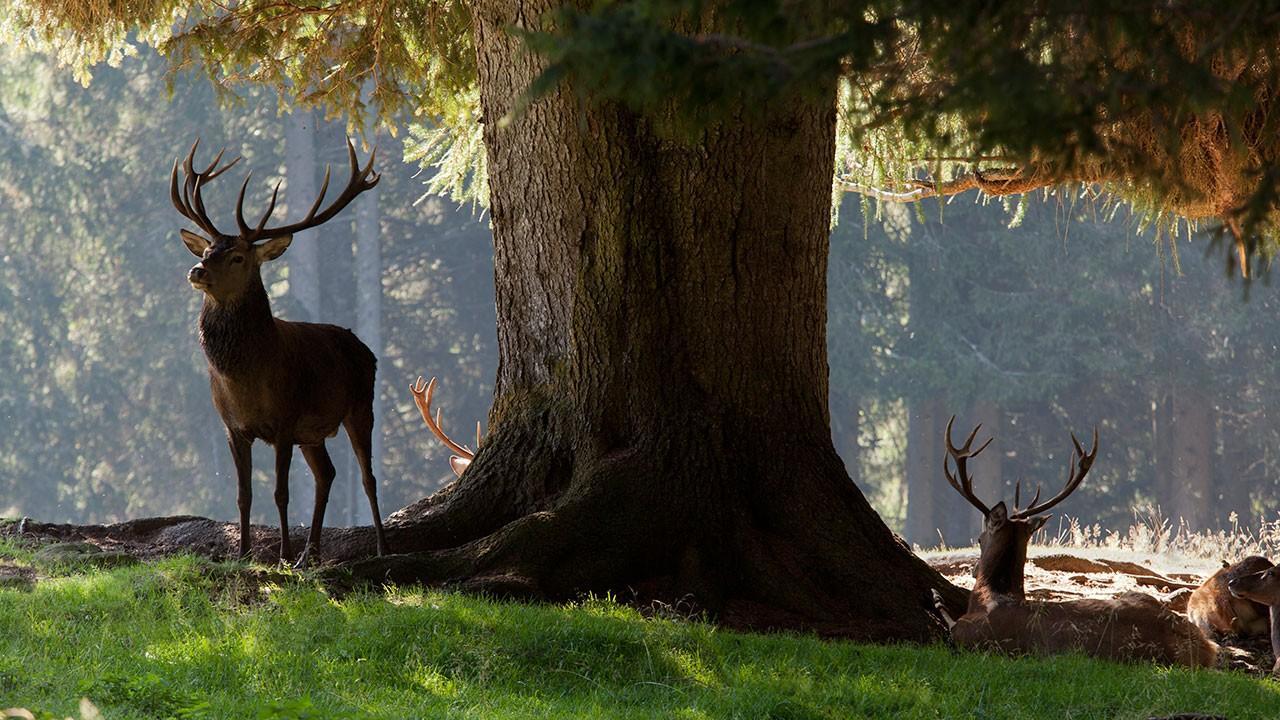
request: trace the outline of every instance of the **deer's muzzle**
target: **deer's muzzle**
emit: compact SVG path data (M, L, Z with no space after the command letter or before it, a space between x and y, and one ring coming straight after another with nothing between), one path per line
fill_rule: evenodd
M210 284L210 275L207 269L201 264L197 264L190 269L188 273L188 280L195 288L200 289L207 288Z

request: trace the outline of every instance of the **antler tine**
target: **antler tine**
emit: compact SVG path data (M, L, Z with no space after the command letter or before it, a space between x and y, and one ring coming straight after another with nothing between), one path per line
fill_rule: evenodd
M196 174L191 197L195 211L210 229L214 227L212 221L208 219L207 211L204 206L201 191L204 184L204 179L202 175Z
M1091 449L1087 454L1072 432L1071 438L1074 446L1068 459L1067 478L1062 490L1053 497L1043 503L1036 503L1040 492L1028 507L1017 511L1010 517L1023 518L1045 512L1063 501L1077 489L1085 478L1090 470L1098 452L1098 433L1095 425L1093 436L1093 444Z
M178 179L179 159L175 158L172 170L171 178L170 191L171 201L174 206L181 214L190 219L189 210L182 201L178 189Z
M331 165L326 162L325 172L320 190L317 196L309 210L304 221L309 221L313 219L317 210L326 194L330 183L331 175Z
M1020 477L1015 486L1015 492L1014 513L1015 517L1021 511L1020 492L1021 479ZM1037 486L1035 493L1028 506L1034 506L1038 501L1042 491L1042 487L1038 485Z
M307 214L301 221L274 228L265 228L265 220L250 240L255 241L290 235L326 222L343 209L357 196L375 186L381 177L372 171L377 149L371 155L368 163L364 168L360 167L352 139L347 137L348 160L352 171L346 186L327 208L319 210L329 185L329 171L327 167L324 185Z
M976 450L969 450L981 426L975 427L961 447L956 449L951 439L952 428L955 418L954 414L947 423L945 438L947 453L944 457L944 474L949 484L971 504L986 516L991 510L973 493L972 480L968 473L967 464L968 460L979 455L995 438L990 438ZM952 474L948 460L954 460L956 467L956 473Z
M225 153L225 148L223 148L205 170L200 173L206 182L214 179L239 163L242 157L238 156L226 165L220 168L216 168Z
M279 180L274 187L271 199L267 208L256 227L252 235L252 239L256 239L261 235L268 220L274 211L277 203L279 190L281 184Z
M201 141L202 140L198 137L194 142L189 152L184 164L184 169L188 175L194 174L194 170L193 166L195 154Z
M211 163L202 170L196 170L194 166L196 153L201 140L198 137L181 164L185 177L181 195L179 195L177 177L179 163L175 160L171 175L170 194L172 203L181 214L196 223L199 228L213 237L222 235L214 223L210 220L200 192L206 184L236 165L241 160L239 156L222 167L218 167L225 153L225 148L219 151Z
M414 397L414 401L429 429L452 451L466 460L470 460L474 457L474 453L449 438L442 428L440 410L436 411L434 419L431 413L430 403L437 385L437 380L434 376L424 387L422 378L420 375L415 382L410 385L410 390Z
M251 233L251 229L244 220L243 204L246 191L252 175L252 169L246 175L239 192L237 200L236 211L236 220L240 235L247 238Z

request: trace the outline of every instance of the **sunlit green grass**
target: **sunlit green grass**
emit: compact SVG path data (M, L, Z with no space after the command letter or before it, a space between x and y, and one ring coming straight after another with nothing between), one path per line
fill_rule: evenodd
M414 589L331 598L306 579L283 576L259 591L242 566L176 559L110 570L54 570L31 590L0 590L0 707L19 706L75 718L80 697L95 701L105 718L745 718L1132 718L1195 711L1226 715L1233 719L1280 717L1280 685L1232 673L1171 670L1147 665L1121 666L1071 657L1050 660L1014 659L955 653L945 647L867 646L780 635L765 636L731 633L700 623L645 619L629 609L598 600L571 607L530 606ZM31 555L0 545L0 554L30 563Z

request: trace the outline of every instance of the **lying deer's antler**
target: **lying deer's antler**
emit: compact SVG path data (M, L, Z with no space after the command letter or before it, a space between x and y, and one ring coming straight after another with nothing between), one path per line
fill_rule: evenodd
M437 379L433 376L429 382L425 383L420 375L410 386L414 401L429 429L447 447L456 454L450 458L450 465L455 475L460 476L470 464L476 454L464 445L459 444L451 439L443 430L441 423L441 414L438 409L433 418L430 407L432 397L437 386ZM476 444L478 449L481 442L481 426L478 420L476 426Z

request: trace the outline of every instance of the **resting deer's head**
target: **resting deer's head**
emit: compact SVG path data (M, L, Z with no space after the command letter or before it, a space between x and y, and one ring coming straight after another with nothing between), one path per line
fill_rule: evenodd
M984 526L979 538L981 552L972 602L984 602L993 594L1009 595L1020 599L1024 597L1023 580L1027 549L1032 535L1051 518L1046 511L1060 503L1079 486L1089 471L1097 454L1098 436L1095 427L1091 451L1087 452L1072 434L1073 449L1068 465L1067 481L1062 491L1047 501L1039 502L1040 489L1026 507L1020 507L1020 480L1015 487L1014 511L1010 512L1003 500L990 507L975 495L967 463L981 453L993 441L992 437L974 450L973 444L981 425L975 428L958 449L952 442L953 415L946 428L947 454L944 458L944 473L950 485L984 516ZM950 466L954 462L956 470L954 474Z
M1228 582L1228 589L1234 597L1249 600L1271 606L1280 605L1280 567L1272 567L1265 570L1232 579ZM1276 661L1280 665L1280 657Z
M237 231L233 234L221 232L209 218L201 194L206 185L239 162L240 157L219 168L222 152L202 171L197 171L193 165L199 142L194 143L182 166L185 179L180 192L178 181L179 163L175 161L171 177L171 202L181 214L196 224L203 234L184 229L180 230L184 245L201 260L188 271L188 279L194 288L204 292L218 302L229 302L261 286L260 270L262 263L278 258L289 247L294 233L323 224L337 214L359 194L375 186L380 178L372 170L376 149L363 169L359 168L354 147L348 137L348 151L352 174L342 193L324 211L318 211L328 188L330 175L327 167L319 194L304 219L295 223L272 228L265 227L276 206L280 184L275 185L268 208L254 227L245 222L243 203L251 173L246 176L239 193L236 211Z

